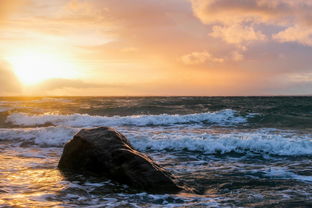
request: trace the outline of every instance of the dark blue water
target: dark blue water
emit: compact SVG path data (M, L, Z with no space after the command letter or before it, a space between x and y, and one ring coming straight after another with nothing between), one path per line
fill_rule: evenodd
M312 97L15 97L0 98L0 207L149 207L311 207L312 195ZM64 144L77 132L82 128L98 127L96 126L112 126L124 134L137 149L151 156L159 163L172 172L188 185L198 190L198 194L158 195L137 192L126 186L102 179L73 175L72 179L64 178L56 168Z

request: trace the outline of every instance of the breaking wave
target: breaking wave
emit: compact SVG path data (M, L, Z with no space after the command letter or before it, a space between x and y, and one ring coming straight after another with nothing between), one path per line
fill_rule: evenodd
M64 144L76 134L79 130L79 129L63 127L44 127L42 128L24 128L22 129L18 128L14 129L10 128L1 128L0 131L0 141L3 140L17 141L18 142L23 141L27 141L27 142L39 145L54 146L61 146Z
M155 132L151 131L141 132L141 128L134 132L133 130L121 129L121 132L125 134L135 148L141 151L189 151L200 152L206 154L224 154L233 152L242 153L254 153L287 156L308 156L312 155L312 142L311 135L300 135L285 133L275 133L268 130L259 130L252 132L239 132L211 134L207 133L185 132L169 132L166 130ZM56 146L61 147L77 133L81 129L69 127L39 127L37 128L30 128L0 129L0 140L20 141L26 141L37 145L50 146Z
M53 114L49 114L33 115L22 113L15 113L8 116L6 121L15 125L24 126L34 126L38 125L51 124L59 126L84 127L107 126L147 126L151 125L160 126L164 125L187 124L198 124L202 123L215 124L223 126L229 126L243 123L247 122L247 118L237 115L237 112L233 110L228 109L222 111L202 113L195 114L179 115L170 115L166 114L158 115L148 115L126 116L114 116L110 117L106 116L93 116L86 114L57 115Z
M188 134L166 135L162 137L158 135L151 138L143 138L135 139L131 141L135 147L142 151L151 150L161 151L165 150L170 151L196 151L208 154L222 154L234 152L241 153L254 153L278 155L285 156L308 155L312 155L312 142L311 135L301 135L303 136L294 135L269 133L265 133L262 131L254 131L256 132L245 133L241 132L237 133L219 134Z

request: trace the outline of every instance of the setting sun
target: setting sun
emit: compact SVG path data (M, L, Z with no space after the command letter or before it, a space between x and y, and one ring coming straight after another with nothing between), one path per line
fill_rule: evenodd
M312 207L312 0L51 0L0 0L0 207L187 207Z
M8 59L15 73L23 84L27 85L31 85L39 83L49 79L56 78L75 78L76 73L73 65L62 57L55 55L48 54L36 52L27 52L29 53L24 53L13 56Z

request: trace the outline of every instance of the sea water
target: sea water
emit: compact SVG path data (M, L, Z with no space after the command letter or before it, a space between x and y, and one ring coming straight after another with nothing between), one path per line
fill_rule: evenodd
M312 207L312 97L26 97L4 98L0 99L0 207ZM188 193L155 195L134 190L127 186L104 178L86 177L78 174L65 178L56 168L64 146L81 128L89 128L108 125L115 128L126 136L135 148L147 154L189 186L197 190L197 194Z

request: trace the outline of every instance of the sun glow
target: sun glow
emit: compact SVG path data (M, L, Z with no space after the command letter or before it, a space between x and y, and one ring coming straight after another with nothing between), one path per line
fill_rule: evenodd
M56 78L77 78L77 73L74 66L71 61L64 58L60 56L52 54L35 52L29 52L16 55L9 58L8 59L15 73L23 84L28 85L32 85L37 84L46 80Z

